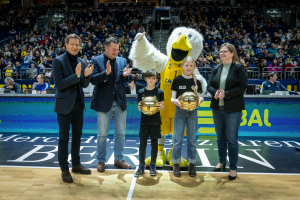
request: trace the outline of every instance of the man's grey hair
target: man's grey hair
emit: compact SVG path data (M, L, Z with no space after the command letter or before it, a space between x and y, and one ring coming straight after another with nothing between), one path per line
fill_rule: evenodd
M69 40L73 38L76 39L80 40L79 41L80 46L81 44L81 40L79 36L75 34L71 34L67 36L65 40L65 41L68 45Z
M106 47L109 47L111 43L118 44L118 40L114 37L110 37L106 39L105 44Z
M6 77L5 79L5 83L8 83L6 82L10 81L14 82L14 79L10 77Z

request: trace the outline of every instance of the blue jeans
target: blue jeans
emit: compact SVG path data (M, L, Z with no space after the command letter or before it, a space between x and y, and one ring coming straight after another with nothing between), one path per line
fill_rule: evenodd
M230 170L237 170L238 152L239 147L238 146L238 132L240 125L242 114L242 112L230 112L224 111L224 107L220 106L218 112L217 110L213 110L213 118L216 132L217 136L218 151L219 155L219 163L224 164L226 163L227 153L227 149L229 156Z
M187 111L178 107L176 107L174 121L174 140L172 158L173 164L180 164L181 160L181 155L182 145L185 128L186 125L187 129L187 133L186 131L187 141L187 159L189 163L195 164L196 162L196 138L197 126L198 122L197 109L196 109L192 111Z
M106 162L106 153L107 155L106 146L108 133L111 120L112 119L113 120L115 133L114 140L114 151L115 161L119 161L118 162L123 160L123 153L125 137L126 121L126 111L122 111L122 110L119 104L115 101L114 101L111 109L107 112L97 112L98 123L97 124L98 127L97 146L98 153L97 158L100 162Z

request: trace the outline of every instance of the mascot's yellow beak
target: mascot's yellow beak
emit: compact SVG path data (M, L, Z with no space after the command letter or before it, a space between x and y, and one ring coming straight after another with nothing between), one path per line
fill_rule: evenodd
M190 52L192 48L192 46L188 38L185 34L181 34L176 41L172 43L172 46L170 56L172 62L176 64L181 64L183 59L187 56L189 56Z

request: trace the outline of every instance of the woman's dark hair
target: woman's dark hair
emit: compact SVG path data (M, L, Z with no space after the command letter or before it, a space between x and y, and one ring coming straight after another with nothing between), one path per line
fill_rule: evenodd
M156 70L152 69L148 69L150 70L147 70L144 76L144 78L149 77L157 77L155 78L159 79L159 74Z
M272 65L274 67L276 67L279 66L278 61L276 64L273 62L276 60L277 61L277 59L274 59L273 58ZM275 66L273 65L275 64L275 65Z
M136 77L132 77L132 81L135 83L136 83L137 77L135 76Z

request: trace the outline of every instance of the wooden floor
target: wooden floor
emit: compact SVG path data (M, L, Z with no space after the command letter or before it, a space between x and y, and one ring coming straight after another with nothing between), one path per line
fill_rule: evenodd
M184 172L180 178L175 178L171 172L159 172L156 177L150 177L148 170L143 177L136 179L136 183L133 192L132 199L180 199L184 200L199 199L212 200L221 199L269 199L300 200L300 176L294 175L245 175L239 174L235 181L228 181L228 174L206 173L198 173L197 177L191 178ZM69 184L61 181L59 169L18 168L0 167L0 199L65 199L100 199L104 200L113 199L126 199L133 179L133 171L107 171L103 174L93 170L91 175L72 174L74 182Z

